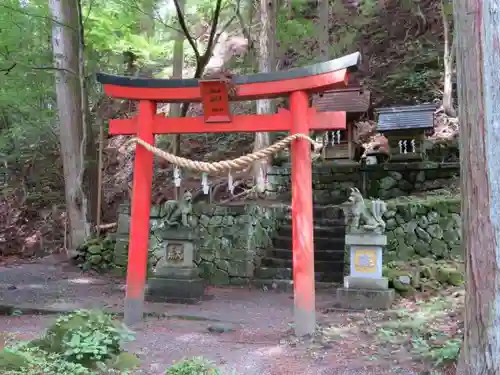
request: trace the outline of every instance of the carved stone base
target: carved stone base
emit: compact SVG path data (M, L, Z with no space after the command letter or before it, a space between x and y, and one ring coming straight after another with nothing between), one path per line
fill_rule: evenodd
M376 310L385 310L391 307L395 297L395 291L391 289L380 290L368 289L338 288L336 294L336 301L332 307L351 310L363 310L367 309Z
M349 289L349 288L354 289L382 290L388 290L388 279L384 277L378 278L371 278L350 276L346 276L344 279L344 288Z
M153 277L148 280L145 299L151 302L160 302L179 303L194 304L199 302L203 299L205 291L205 281L200 278L173 278Z

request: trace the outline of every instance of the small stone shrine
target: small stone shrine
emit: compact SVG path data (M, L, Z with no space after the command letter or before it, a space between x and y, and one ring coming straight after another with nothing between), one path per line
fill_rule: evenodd
M349 248L350 260L350 274L344 278L344 286L337 289L337 299L336 306L341 308L358 310L367 309L387 309L391 306L395 296L394 290L388 288L388 279L382 276L382 265L383 249L387 242L385 231L385 223L382 216L387 209L385 203L379 200L365 200L358 189L353 188L347 202L342 205L346 220L346 244Z
M205 288L205 281L199 277L199 271L194 262L195 255L193 222L192 217L192 196L190 192L185 192L181 200L167 201L163 207L165 214L164 220L156 230L162 232L164 246L160 249L161 253L157 262L153 267L153 274L148 279L146 299L153 302L168 302L195 303L203 299Z

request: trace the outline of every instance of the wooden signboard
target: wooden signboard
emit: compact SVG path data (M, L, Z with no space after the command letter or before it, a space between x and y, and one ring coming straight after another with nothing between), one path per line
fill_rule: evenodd
M231 122L231 116L229 102L228 88L225 82L220 80L204 80L200 82L200 89L204 113L204 119L206 123L212 123Z

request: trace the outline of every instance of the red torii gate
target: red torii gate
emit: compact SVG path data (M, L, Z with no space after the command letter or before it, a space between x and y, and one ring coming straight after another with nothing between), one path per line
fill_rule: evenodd
M311 130L323 130L346 129L346 112L318 112L309 106L309 94L348 86L348 71L356 70L361 55L357 52L334 60L287 71L234 77L231 82L236 88L237 97L231 100L251 100L289 96L289 110L280 110L277 114L261 115L231 115L228 103L228 91L225 81L206 81L195 79L153 79L117 76L99 73L97 77L98 82L102 83L106 94L112 97L139 101L139 114L135 118L110 120L109 135L133 135L153 146L155 134L242 132L267 132L288 131L292 134L307 134ZM292 203L294 308L295 330L298 335L313 334L316 325L313 232L312 185L312 172L309 142L303 138L292 141ZM128 266L125 305L125 323L131 325L142 320L146 277L153 170L153 154L140 145L137 145L134 169ZM157 102L201 102L204 108L204 117L193 117L175 118L157 115Z

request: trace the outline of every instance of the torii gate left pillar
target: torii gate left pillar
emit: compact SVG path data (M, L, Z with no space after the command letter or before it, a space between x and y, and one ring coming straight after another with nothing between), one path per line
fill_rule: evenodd
M129 119L110 120L110 135L133 135L150 144L154 144L154 134L244 132L267 132L288 131L292 134L307 134L311 130L329 130L346 129L346 112L327 112L317 113L314 108L309 107L309 94L347 86L348 71L356 69L361 57L358 52L341 58L303 68L275 73L235 77L232 83L236 86L237 96L234 100L250 100L289 96L290 110L280 110L277 114L232 116L229 109L227 88L223 82L217 81L203 82L195 79L179 80L163 80L113 76L105 74L98 74L98 81L102 83L107 94L112 97L139 101L139 115ZM313 333L316 325L313 233L312 172L309 143L302 138L292 142L292 224L293 246L294 310L295 332L299 336ZM153 155L142 146L137 145L134 167L132 207L125 305L125 324L133 325L141 321L143 316L149 237L149 223L153 169ZM203 102L205 117L169 118L156 114L156 102L197 102Z

